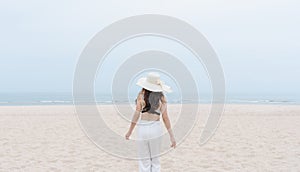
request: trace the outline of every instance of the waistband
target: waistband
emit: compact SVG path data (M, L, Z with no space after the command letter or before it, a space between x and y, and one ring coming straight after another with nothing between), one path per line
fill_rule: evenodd
M139 119L138 124L144 125L142 124L159 124L162 122L160 120L156 121L153 121L149 120L151 121L147 120L140 120Z

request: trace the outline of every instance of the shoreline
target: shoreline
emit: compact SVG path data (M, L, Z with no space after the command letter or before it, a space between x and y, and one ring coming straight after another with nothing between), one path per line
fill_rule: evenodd
M296 103L224 103L225 107L227 105L242 105L253 106L258 105L258 106L262 105L273 106L300 106L300 101L298 104L298 102ZM32 106L34 107L35 106L75 106L75 104L54 104L49 103L51 104L0 104L0 107L14 107L23 106L25 107L30 106L28 107ZM117 104L109 103L98 103L97 106L104 106L119 105L128 105L125 103L115 103ZM211 103L168 103L168 105L173 105L190 104L207 105L211 105Z

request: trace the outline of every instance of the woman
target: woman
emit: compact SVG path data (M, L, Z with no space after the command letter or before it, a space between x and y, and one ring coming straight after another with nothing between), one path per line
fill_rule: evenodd
M160 76L156 73L148 73L147 78L142 78L138 80L137 85L141 86L142 88L141 92L138 95L136 101L136 110L133 116L131 124L129 129L125 137L128 140L140 116L141 118L138 128L138 135L139 143L138 141L139 165L139 172L160 172L160 167L159 156L161 140L160 137L162 134L162 129L160 119L161 116L168 132L170 137L171 147L176 148L176 143L171 127L170 121L168 116L166 99L162 91L171 92L171 89L160 81Z

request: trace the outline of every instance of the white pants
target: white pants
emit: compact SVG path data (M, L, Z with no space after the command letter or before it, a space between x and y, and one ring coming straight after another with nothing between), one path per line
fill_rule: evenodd
M139 172L160 172L160 163L159 159L160 149L161 140L160 137L162 134L162 126L160 121L152 121L140 120L140 122L138 128L138 145L139 165Z

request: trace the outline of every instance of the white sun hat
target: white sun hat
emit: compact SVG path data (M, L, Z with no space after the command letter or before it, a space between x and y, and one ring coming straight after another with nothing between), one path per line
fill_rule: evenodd
M141 87L154 92L160 92L164 91L169 93L172 92L172 88L164 84L164 82L160 80L160 75L158 73L154 72L151 72L147 74L147 77L140 78L136 84Z

